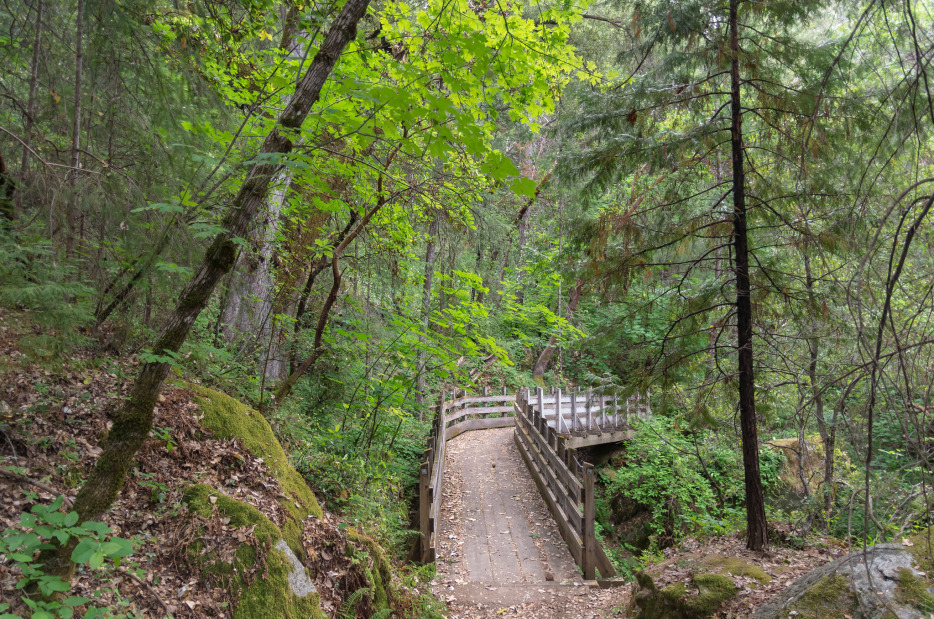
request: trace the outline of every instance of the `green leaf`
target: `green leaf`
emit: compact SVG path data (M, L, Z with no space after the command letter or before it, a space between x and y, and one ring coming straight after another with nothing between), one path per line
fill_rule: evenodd
M105 556L103 552L97 551L92 554L88 562L89 567L92 569L96 569L100 568L104 564Z
M62 601L62 605L69 607L74 607L79 606L85 604L91 600L85 597L77 596L69 596Z
M99 543L91 539L83 539L72 552L71 559L74 563L81 564L86 563L99 548Z
M76 511L70 511L65 517L64 522L64 526L69 527L74 526L77 522L79 517Z
M515 180L510 185L511 189L517 194L530 198L535 198L537 185L532 179L523 177Z

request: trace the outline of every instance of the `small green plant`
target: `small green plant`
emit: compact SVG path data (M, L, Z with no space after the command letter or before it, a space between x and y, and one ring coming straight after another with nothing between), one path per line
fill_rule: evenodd
M45 573L38 560L41 550L51 550L76 538L77 544L70 557L76 564L86 565L92 570L99 570L109 564L119 567L121 559L133 553L135 546L128 540L110 535L111 529L103 523L90 520L78 525L78 514L73 511L66 514L60 511L64 498L60 496L49 505L37 504L27 513L21 513L19 527L6 529L0 537L0 555L7 557L14 563L21 576L16 584L17 590L22 591L22 601L32 612L31 619L69 619L74 616L74 608L86 604L91 600L80 596L65 596L72 586L58 576ZM18 619L17 615L9 613L10 604L0 604L0 619ZM101 617L110 611L90 607L84 617Z
M153 436L157 439L165 442L167 451L171 451L177 447L177 443L171 435L171 428L167 427L155 427L151 431Z
M150 490L151 494L150 499L151 502L160 504L164 502L169 491L168 485L154 480L155 473L145 473L137 471L136 475L140 478L139 485Z

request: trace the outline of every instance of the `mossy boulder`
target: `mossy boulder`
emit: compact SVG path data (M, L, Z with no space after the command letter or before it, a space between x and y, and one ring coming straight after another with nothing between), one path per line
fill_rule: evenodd
M856 552L807 573L758 610L754 617L761 619L783 619L789 617L804 619L926 619L934 610L934 583L926 575L931 555L925 551L922 539L905 544L879 544L861 552Z
M202 570L208 577L227 589L235 601L232 617L236 619L302 619L327 617L320 609L320 600L307 572L284 539L282 531L255 507L232 498L207 485L200 484L188 488L183 499L191 512L210 519L216 510L221 517L229 518L229 526L252 529L252 537L259 545L263 554L263 571L248 578L259 559L256 548L251 543L245 543L237 548L232 562L221 561L209 554L202 556L200 543L196 543L191 549Z
M346 529L347 540L366 548L367 557L356 557L363 562L364 570L372 591L371 596L374 609L380 611L390 607L391 566L385 555L384 551L374 539L354 529ZM353 548L349 544L348 549Z
M697 574L690 579L690 586L680 582L671 584L659 589L649 575L643 572L636 576L639 588L633 600L639 612L635 615L638 619L705 619L711 617L724 602L734 596L738 591L732 578L722 574Z
M309 516L322 517L322 511L314 495L300 474L291 466L283 449L275 436L269 423L256 411L235 399L222 393L197 385L185 385L197 395L195 399L203 416L200 422L219 438L237 438L250 453L264 461L280 484L284 497L279 499L287 517L282 527L282 536L294 552L301 557L305 556L301 539L304 519Z
M734 576L747 577L752 578L762 584L766 584L771 581L771 577L760 567L746 562L739 558L713 554L703 558L702 563L714 573L727 574Z

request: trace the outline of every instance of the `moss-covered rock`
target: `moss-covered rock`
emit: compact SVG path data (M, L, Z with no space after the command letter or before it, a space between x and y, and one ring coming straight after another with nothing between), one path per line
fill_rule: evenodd
M934 592L925 573L917 570L916 566L925 566L923 555L915 547L902 544L879 544L861 552L856 552L811 571L786 588L781 594L761 607L754 616L763 619L782 619L793 616L803 619L926 619L934 608Z
M639 611L636 617L640 619L705 619L712 616L723 603L734 596L738 591L731 577L721 574L699 574L692 577L690 590L684 583L673 583L661 589L657 588L651 577L641 572L637 577L640 588L635 595L634 602Z
M760 583L765 584L771 581L771 577L763 570L759 567L743 561L735 557L728 557L721 555L709 555L703 558L703 563L716 573L753 578Z
M201 423L220 438L237 438L246 449L255 456L262 459L278 480L285 498L279 500L288 515L282 527L282 535L290 547L298 556L303 557L305 553L301 538L304 526L302 521L309 516L322 517L322 511L314 495L301 476L290 464L285 453L268 423L257 411L222 393L197 385L185 385L197 395L196 400L203 415Z
M390 602L391 567L382 549L374 539L354 529L346 529L347 539L366 548L367 557L357 557L364 561L364 569L372 591L371 595L374 610L379 611L389 608Z
M288 545L283 545L283 532L255 507L232 498L207 485L199 484L187 489L183 498L190 512L206 518L213 517L215 508L219 516L229 519L229 526L252 529L252 536L263 548L264 572L248 579L246 575L253 570L259 557L254 546L246 543L237 548L232 563L224 562L211 555L201 556L202 545L197 544L191 549L203 572L230 592L235 604L232 616L236 619L301 619L326 617L320 608L320 600L306 572L302 575L309 585L296 591L294 571L298 569L304 570Z

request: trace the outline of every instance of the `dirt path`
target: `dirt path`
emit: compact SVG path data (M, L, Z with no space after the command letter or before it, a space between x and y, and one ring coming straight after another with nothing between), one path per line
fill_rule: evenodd
M599 617L606 602L604 591L594 591L583 584L577 568L513 443L513 428L467 432L448 443L437 561L437 576L433 585L435 592L448 603L450 617L497 617L505 614L532 617Z

